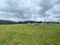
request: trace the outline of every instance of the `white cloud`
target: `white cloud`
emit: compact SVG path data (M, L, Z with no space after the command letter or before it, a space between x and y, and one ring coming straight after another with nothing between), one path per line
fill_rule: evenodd
M52 20L50 21L56 21L60 20L60 18L57 17L60 17L60 4L58 4L54 6L53 7L45 13L48 15L51 15L47 18L50 19Z
M19 21L29 20L40 21L58 21L59 19L60 18L55 18L60 16L60 4L58 4L56 3L60 0L0 0L0 19L10 20L18 22ZM47 15L45 18L40 17L42 16L44 17L44 16L44 14ZM41 13L42 11L42 15ZM45 1L46 1L46 2L45 3ZM44 13L44 11L45 11L45 12ZM59 16L57 16L57 15L58 15Z

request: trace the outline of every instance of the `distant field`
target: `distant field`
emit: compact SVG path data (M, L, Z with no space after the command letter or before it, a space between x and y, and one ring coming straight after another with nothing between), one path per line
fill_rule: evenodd
M40 27L42 26L39 24L32 25L26 24L13 24L9 25L0 25L0 45L60 45L60 24L45 24L44 27Z

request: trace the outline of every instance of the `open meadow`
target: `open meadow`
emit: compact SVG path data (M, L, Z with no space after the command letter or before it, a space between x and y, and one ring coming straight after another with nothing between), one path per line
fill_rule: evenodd
M60 45L60 24L46 24L42 27L41 28L41 24L30 25L28 24L9 24L3 25L4 24L0 25L0 45Z

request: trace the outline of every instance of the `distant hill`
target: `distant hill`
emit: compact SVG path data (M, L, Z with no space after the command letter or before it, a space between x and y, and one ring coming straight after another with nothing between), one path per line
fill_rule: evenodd
M13 24L17 23L17 22L5 20L0 20L0 24Z
M60 22L46 22L38 21L40 22L32 21L23 21L17 22L5 20L0 20L0 24L21 24L32 23L60 23Z

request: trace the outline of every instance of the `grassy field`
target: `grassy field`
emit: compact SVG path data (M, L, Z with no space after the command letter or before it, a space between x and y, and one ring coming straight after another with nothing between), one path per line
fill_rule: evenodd
M9 25L0 25L0 45L60 45L60 24L45 24L44 27L40 27L42 26L39 24L34 25L32 26L33 25L23 24L13 24Z

